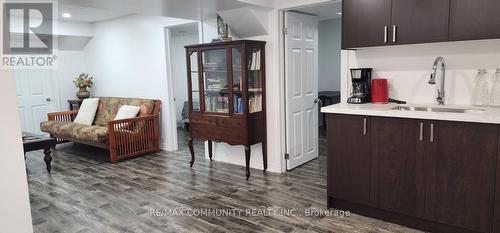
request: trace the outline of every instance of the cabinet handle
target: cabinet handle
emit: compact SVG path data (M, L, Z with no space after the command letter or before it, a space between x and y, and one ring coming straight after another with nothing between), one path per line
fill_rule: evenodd
M397 26L395 25L393 25L393 31L392 38L392 42L396 42L397 28Z
M434 142L434 124L431 123L430 126L430 142Z
M363 125L363 135L366 135L367 133L367 120L368 119L364 118Z
M422 122L420 123L420 127L419 140L422 141L423 141L423 133L424 123Z
M384 26L384 43L387 43L388 41L388 26Z

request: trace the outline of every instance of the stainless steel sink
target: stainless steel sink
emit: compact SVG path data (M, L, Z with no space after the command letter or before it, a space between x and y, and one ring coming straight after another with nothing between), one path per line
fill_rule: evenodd
M431 107L411 106L397 106L392 109L392 110L405 111L409 111L430 112L438 112L457 113L478 114L484 113L486 111L485 109L475 108L456 108L436 107Z

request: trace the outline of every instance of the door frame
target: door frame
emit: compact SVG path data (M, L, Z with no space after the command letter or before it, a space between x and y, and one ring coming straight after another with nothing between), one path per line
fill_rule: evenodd
M198 42L203 43L202 22L194 21L196 22L191 22L174 25L165 27L164 30L165 45L167 74L166 80L167 82L167 92L166 97L168 104L171 108L164 114L169 117L166 119L167 125L171 125L173 127L162 127L166 132L166 138L161 146L163 150L164 149L168 151L175 151L179 149L178 143L177 128L177 123L176 118L177 114L176 107L175 109L176 104L174 100L174 88L173 69L171 49L170 44L171 30L174 29L194 25L198 25Z
M285 55L286 57L284 27L285 29L285 11L298 11L302 8L321 5L332 4L334 1L325 1L311 4L306 4L289 8L284 8L278 9L278 29L277 38L279 50L278 51L278 58L279 72L278 72L280 83L280 103L279 116L281 120L280 122L281 146L281 167L282 172L287 172L287 161L285 157L287 150L286 123L286 76ZM340 76L341 92L341 102L345 102L347 99L347 94L349 82L348 74L349 76L349 56L355 57L355 51L349 50L341 50L341 72Z

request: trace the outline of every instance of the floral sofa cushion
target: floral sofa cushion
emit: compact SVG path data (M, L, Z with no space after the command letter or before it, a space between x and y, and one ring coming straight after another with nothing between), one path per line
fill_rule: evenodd
M99 126L89 126L71 122L53 121L41 122L41 131L45 132L55 136L71 138L83 140L92 141L100 143L107 143L108 139L108 128Z
M143 105L148 110L148 114L152 114L154 106L154 100L147 99L129 98L105 97L99 97L100 101L96 116L94 121L94 125L103 127L106 126L108 122L114 119L117 113L120 106L125 105L139 106Z

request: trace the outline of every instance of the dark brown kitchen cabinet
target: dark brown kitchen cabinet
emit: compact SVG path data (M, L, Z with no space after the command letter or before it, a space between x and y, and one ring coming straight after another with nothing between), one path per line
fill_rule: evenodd
M461 40L494 39L500 37L500 1L496 0L451 0L450 11L450 40L456 41Z
M437 42L489 39L495 39L500 38L500 0L495 0L347 0L342 2L343 6L342 23L342 49L349 49L365 47Z
M450 0L392 0L392 15L390 31L390 44L410 44L436 42L448 41L449 12Z
M369 129L370 126L368 117L361 116L335 115L329 114L328 119L328 149L328 177L335 177L335 179L328 179L328 194L342 200L364 204L369 204L369 167L369 148L370 144Z
M497 156L497 160L496 179L496 189L495 193L496 195L495 199L494 224L494 231L492 232L499 233L500 233L500 155L500 145L498 151ZM499 134L499 138L500 140L500 136Z
M391 0L347 0L342 2L343 7L342 12L342 49L386 45L389 41L389 28L391 21Z
M352 212L433 232L491 232L500 233L500 133L498 125L460 122L350 115L328 114L328 206L340 209L348 209Z
M498 149L498 129L497 125L455 122L437 121L439 122L430 122L428 126L431 136L429 143L430 152L427 157L429 167L425 170L428 176L426 190L426 217L431 220L480 232L492 232L492 224L494 203L496 162Z
M387 210L403 214L415 216L423 216L424 212L423 206L425 195L425 174L420 171L425 170L425 162L426 150L424 139L424 121L418 121L411 119L374 117L371 120L371 138L370 142L371 158L371 186L370 193L372 205Z
M405 44L448 41L449 11L449 0L349 0L343 1L342 34L342 48L346 49L351 48Z

